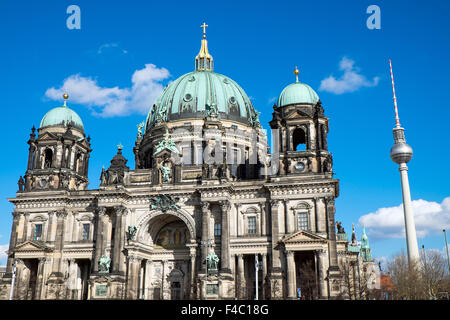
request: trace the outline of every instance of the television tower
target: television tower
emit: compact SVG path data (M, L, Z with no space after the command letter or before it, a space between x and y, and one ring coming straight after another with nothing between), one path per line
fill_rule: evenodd
M405 225L408 257L409 264L414 261L419 261L419 253L412 207L408 175L408 168L406 164L410 161L413 155L412 149L406 142L404 130L400 125L397 106L391 60L389 60L392 83L396 125L393 130L394 140L394 145L391 149L390 154L391 158L395 163L399 164L399 168L401 179Z

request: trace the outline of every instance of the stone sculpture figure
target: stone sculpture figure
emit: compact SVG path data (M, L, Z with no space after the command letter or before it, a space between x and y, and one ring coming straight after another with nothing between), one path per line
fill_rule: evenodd
M161 168L162 178L162 182L165 183L169 183L171 180L171 169L166 165L162 165Z
M104 255L100 257L99 264L99 273L109 273L110 266L111 260L108 256Z
M24 188L25 182L22 176L21 175L18 181L19 192L20 191L24 191Z
M142 122L137 125L138 134L138 138L141 138L142 136L142 129L144 126L145 122Z
M106 185L107 183L107 175L105 170L103 166L100 178L101 184L102 185Z
M345 233L344 228L342 226L342 222L336 221L336 227L339 235L340 234Z
M136 236L137 228L136 226L128 226L128 240L132 240L134 241Z
M208 270L211 271L217 271L217 267L218 265L219 259L215 253L216 252L212 252L208 254L206 259L207 261Z

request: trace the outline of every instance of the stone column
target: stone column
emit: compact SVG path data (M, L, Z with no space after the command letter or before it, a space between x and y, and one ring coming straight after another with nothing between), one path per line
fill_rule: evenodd
M267 255L268 254L264 253L262 255L262 298L265 299L266 299L266 289L267 285L266 285L267 267Z
M65 220L67 216L67 211L61 210L56 212L57 220L56 234L54 252L53 257L52 276L57 277L64 277L62 270L62 254L64 243Z
M101 257L103 253L103 238L107 236L103 233L107 231L105 230L104 229L104 222L106 211L106 207L100 207L97 209L96 226L96 232L95 247L94 268L94 272L98 272L99 270L99 262Z
M115 273L118 272L123 274L123 266L124 254L122 253L124 245L125 226L125 222L124 220L126 216L127 212L127 208L120 206L114 207L115 217L115 225L114 246L113 261L112 265L112 269Z
M207 244L209 239L209 234L210 234L209 230L210 214L210 203L206 202L203 202L202 205L202 239L201 237L202 243L201 253L202 252L201 258L202 256L201 268L203 272L206 272L206 265L205 263L206 259L209 249Z
M48 214L48 222L46 238L46 242L51 242L52 240L52 234L53 222L53 218L55 213L54 211L50 211Z
M78 220L77 218L78 212L72 212L73 221L72 224L72 242L76 242L79 238L77 233L78 229Z
M280 238L279 227L279 208L280 200L271 200L271 205L272 227L272 272L277 272L281 273L281 265L280 254L278 246L278 242Z
M222 210L222 219L221 242L221 273L231 273L230 266L229 238L229 213L231 206L229 201L220 201L220 205Z
M12 231L11 233L9 245L9 250L7 264L6 271L4 277L7 278L11 278L12 274L12 269L14 261L13 256L10 252L15 248L17 241L17 231L19 223L20 217L20 213L15 211L12 212L13 218Z
M194 299L196 298L195 295L195 272L196 268L195 267L196 255L195 248L193 252L192 250L190 253L190 282L189 287L190 299Z
M23 232L21 242L23 242L27 240L28 226L29 222L29 218L30 214L27 212L28 213L24 213ZM34 239L35 238L31 239L34 240Z
M316 232L320 232L319 225L318 209L317 207L318 197L314 197L313 199L314 203L314 211L315 229L312 231Z
M236 203L235 205L236 211L236 234L238 237L242 235L241 229L241 225L242 223L240 219L241 215L240 214L240 204Z
M286 199L284 202L283 200L284 212L284 232L285 234L289 234L290 230L289 229L289 221L288 206L288 202Z
M150 297L150 293L152 289L151 281L152 269L152 261L150 260L146 260L146 264L145 269L146 270L145 274L144 289L145 287L144 299L147 299L147 301Z
M322 299L326 299L328 296L328 289L327 284L325 278L326 277L328 264L327 263L327 258L326 256L327 254L325 250L318 250L317 249L316 254L318 257L317 262L318 260L318 268L319 290L319 298Z
M35 297L36 295L36 300L41 300L41 297L43 289L44 282L43 280L45 275L44 273L45 269L44 271L45 266L46 258L39 258L39 261L37 273L36 288L36 292Z
M237 254L238 260L238 269L237 271L239 284L238 289L238 295L237 293L238 299L243 299L245 296L246 280L244 276L244 266L243 255L241 254Z
M136 256L132 256L134 255L128 257L128 277L127 282L128 282L126 298L134 300L137 299L138 295L138 288L139 274L141 262L141 259Z
M266 236L267 233L266 228L266 202L260 204L261 220L261 234L262 236Z
M335 230L335 214L334 197L327 197L326 200L326 207L328 227L329 248L330 256L330 267L339 270L338 266L337 253L336 233Z
M289 250L286 250L287 264L287 278L288 298L291 299L295 299L296 297L296 289L295 291L296 283L296 276L295 272L296 268L295 267L294 252Z

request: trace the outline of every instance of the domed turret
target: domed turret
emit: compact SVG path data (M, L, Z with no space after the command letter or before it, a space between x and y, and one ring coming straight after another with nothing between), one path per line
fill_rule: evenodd
M58 127L68 127L69 125L83 132L84 132L84 127L81 119L76 112L71 109L67 107L66 102L68 98L68 94L64 94L64 106L54 108L46 113L42 119L40 125L40 129L53 126Z
M293 73L296 75L296 82L285 87L281 93L278 99L277 104L278 107L282 107L287 105L296 104L315 104L319 101L319 97L317 94L309 85L299 82L298 77L299 71L297 66Z

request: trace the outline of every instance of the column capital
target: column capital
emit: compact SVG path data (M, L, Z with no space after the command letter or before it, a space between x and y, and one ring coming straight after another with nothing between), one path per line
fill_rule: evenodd
M19 218L22 213L23 215L23 212L14 211L11 213L14 219L15 219Z
M271 199L270 201L270 205L273 207L278 207L281 201L282 200L276 199Z
M207 212L210 210L210 203L208 202L202 202L201 204L202 212L206 213Z
M114 209L116 216L120 216L125 215L123 216L127 215L128 211L127 213L127 208L123 206L114 206Z
M294 253L294 251L290 250L285 250L286 256L289 258L293 257Z
M96 210L98 215L100 216L104 216L106 214L106 210L107 208L103 206L99 207Z
M334 204L335 198L334 196L327 196L325 197L324 198L324 199L327 205Z
M56 214L57 218L58 218L62 219L67 217L68 213L66 210L59 210L55 212L57 213Z
M221 208L223 213L226 212L228 212L230 210L231 206L230 202L227 200L222 200L218 202L220 203L219 204Z

